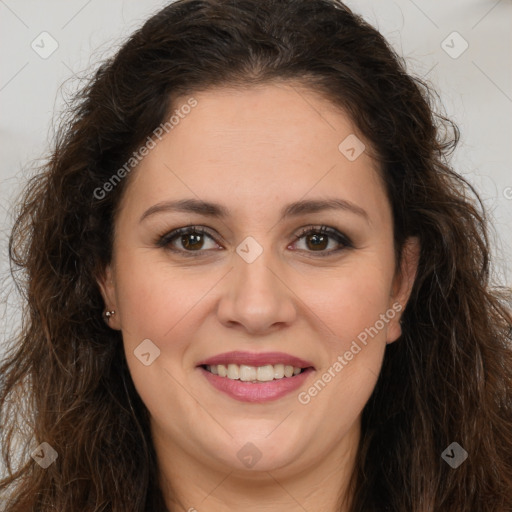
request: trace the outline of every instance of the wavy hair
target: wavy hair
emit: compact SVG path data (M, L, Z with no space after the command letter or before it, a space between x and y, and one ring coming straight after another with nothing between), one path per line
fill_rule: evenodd
M361 439L352 479L351 512L503 512L512 510L512 302L510 290L491 285L488 222L482 202L474 188L450 166L449 157L459 138L457 127L436 110L437 97L426 82L407 73L405 64L379 32L337 0L177 0L148 19L111 58L104 61L75 96L53 143L51 155L25 186L9 243L11 272L23 299L23 320L1 365L0 412L2 455L9 473L0 483L6 512L49 511L114 512L165 511L146 408L134 388L124 355L121 334L108 328L102 318L103 302L96 280L111 259L114 219L130 175L101 198L95 193L170 114L178 97L219 86L244 88L278 81L299 84L322 95L347 112L369 144L380 166L393 214L397 269L406 237L417 236L422 247L416 280L404 314L402 338L387 347L382 370L372 396L363 410ZM57 451L58 459L44 470L27 454L43 441ZM470 454L456 470L443 461L440 454L455 440ZM19 448L20 459L13 463L14 447Z

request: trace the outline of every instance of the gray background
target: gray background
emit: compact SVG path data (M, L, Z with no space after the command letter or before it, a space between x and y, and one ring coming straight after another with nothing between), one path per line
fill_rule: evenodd
M475 185L483 198L496 234L492 239L494 282L512 286L510 264L512 257L512 150L512 58L512 3L508 0L453 0L449 2L410 0L347 1L347 4L378 28L407 61L410 72L426 78L440 92L445 112L458 123L461 130L461 142L453 158L454 168ZM140 1L132 0L74 0L65 2L53 0L0 0L0 46L1 50L0 81L0 281L3 292L12 288L7 273L6 241L11 223L13 202L31 162L44 155L48 147L54 121L64 105L62 93L75 90L79 82L76 78L116 51L125 38L150 15L168 2L153 0ZM5 298L0 317L0 346L17 325L19 315L15 294L1 294ZM52 37L59 47L45 59L32 48L32 43L40 54L51 49ZM51 36L40 36L45 31Z

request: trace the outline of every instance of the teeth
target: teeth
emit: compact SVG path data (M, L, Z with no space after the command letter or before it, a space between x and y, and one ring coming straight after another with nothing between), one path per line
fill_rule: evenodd
M249 366L245 365L240 365L239 376L240 380L245 381L251 381L256 380L257 376L257 371L256 367ZM228 376L229 378L229 373Z
M282 364L276 364L278 365L274 365L274 377L275 379L279 379L284 377L284 365Z
M229 364L227 365L212 365L206 366L206 369L213 374L222 377L226 377L233 380L240 380L246 382L266 382L279 379L292 377L301 373L302 369L298 367L294 367L290 365L277 364L275 365L266 365L258 367L246 365Z
M237 365L233 364L229 364L227 368L227 377L230 379L235 380L239 379L240 373L240 367Z
M257 378L256 380L265 382L266 381L270 381L274 379L274 367L271 365L264 365L266 366L258 367L257 370Z

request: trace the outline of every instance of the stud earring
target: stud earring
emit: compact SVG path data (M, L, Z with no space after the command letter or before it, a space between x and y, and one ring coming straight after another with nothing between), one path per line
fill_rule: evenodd
M115 310L108 311L108 310L104 312L104 315L107 322L111 319L109 318L115 314Z

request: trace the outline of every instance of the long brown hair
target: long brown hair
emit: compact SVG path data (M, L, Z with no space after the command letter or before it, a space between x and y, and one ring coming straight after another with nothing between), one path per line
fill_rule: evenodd
M405 238L417 235L422 248L416 282L403 316L403 334L397 342L388 346L377 385L363 412L361 441L354 473L351 512L492 512L512 510L512 301L510 291L490 285L488 226L484 208L474 188L450 167L448 157L458 141L457 127L435 112L436 97L425 82L406 73L405 64L378 32L337 0L179 0L162 9L133 34L116 55L102 64L76 97L57 137L52 155L26 186L10 240L11 268L24 300L23 323L1 366L0 415L3 455L9 474L0 484L7 512L48 511L165 511L150 434L148 412L135 389L126 364L120 333L108 328L102 318L103 302L96 281L111 257L115 212L129 175L100 198L97 192L175 107L175 98L222 85L245 87L280 80L302 84L346 110L367 140L380 163L393 213L397 269ZM55 462L43 470L29 455L29 450L45 441L59 454ZM12 453L22 412L26 415L28 433L19 463L13 468ZM454 470L440 455L455 441L469 454L467 460Z

